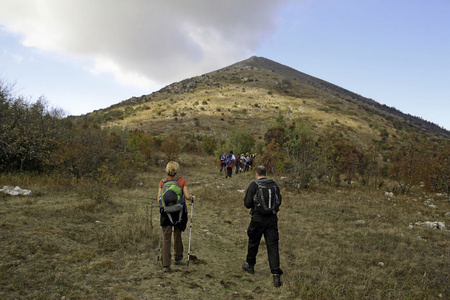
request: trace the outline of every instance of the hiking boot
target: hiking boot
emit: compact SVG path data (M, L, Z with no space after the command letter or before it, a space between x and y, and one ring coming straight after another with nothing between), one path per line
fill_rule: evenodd
M244 270L249 273L252 274L254 274L254 265L244 264L242 266L243 270Z
M165 273L169 273L170 271L170 267L163 267L163 272Z
M181 259L179 260L175 260L175 263L173 264L178 265L184 265L183 261Z
M274 286L276 287L280 287L282 285L280 277L280 274L273 274Z

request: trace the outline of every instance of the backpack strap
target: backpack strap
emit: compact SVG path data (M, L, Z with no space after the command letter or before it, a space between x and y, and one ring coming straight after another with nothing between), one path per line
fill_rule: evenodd
M180 178L182 177L174 177L174 178L170 180L171 181L176 181ZM167 182L168 181L169 181L166 177L165 179L162 179L163 183Z
M172 217L172 213L167 213L167 215L170 221L173 225L177 225L180 221L181 223L183 210L184 209L180 210L178 216L178 220L175 221L175 223Z

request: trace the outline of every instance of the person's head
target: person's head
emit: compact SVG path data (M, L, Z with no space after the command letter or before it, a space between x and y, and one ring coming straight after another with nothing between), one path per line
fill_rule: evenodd
M256 169L256 172L257 176L262 177L266 176L266 169L265 167L261 165L262 166L258 166Z
M177 162L171 161L167 164L166 169L166 171L169 176L175 176L177 173L179 169L179 164Z

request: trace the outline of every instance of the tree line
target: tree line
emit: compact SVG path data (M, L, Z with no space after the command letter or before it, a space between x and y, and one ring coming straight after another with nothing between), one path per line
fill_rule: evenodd
M381 130L379 140L374 141L369 145L353 142L344 135L345 129L335 124L318 133L310 122L302 120L286 124L281 115L276 124L267 131L264 138L266 145L261 157L264 164L274 173L289 173L294 174L293 183L301 188L307 188L315 181L323 182L338 186L345 183L350 184L356 182L362 186L370 185L379 188L389 182L394 183L392 190L402 194L408 193L413 187L422 187L429 192L450 193L450 140L433 141L428 137L406 132L402 139L397 139L389 145L387 141L389 134L386 130Z
M335 185L358 183L359 185L380 187L388 181L395 183L395 191L406 194L414 186L422 186L428 191L449 193L450 177L450 141L430 143L424 136L408 136L396 145L386 146L388 134L385 130L380 133L380 140L364 147L346 138L338 125L318 132L312 123L305 120L298 120L287 123L281 114L264 135L264 140L256 142L248 132L242 129L231 132L226 140L218 140L209 136L159 136L137 130L129 131L119 128L105 128L81 118L66 118L61 110L50 108L44 97L39 98L35 103L13 94L13 86L0 82L0 173L31 172L41 174L55 174L72 182L85 186L91 198L105 199L109 196L108 191L112 186L133 184L136 173L144 171L165 161L178 159L181 152L214 155L231 150L235 153L257 153L257 163L264 164L270 172L277 174L291 174L292 187L309 188L316 182Z

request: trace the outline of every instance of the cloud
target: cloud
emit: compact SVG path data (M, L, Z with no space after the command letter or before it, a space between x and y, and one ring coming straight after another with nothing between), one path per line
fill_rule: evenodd
M280 9L292 0L234 0L222 1L200 0L159 0L155 1L141 0L114 1L108 0L83 0L71 1L49 0L3 0L0 15L0 23L9 30L21 35L23 45L61 54L84 63L90 62L84 67L94 73L112 73L120 82L142 86L167 84L179 80L211 71L253 55L255 49L275 31Z

